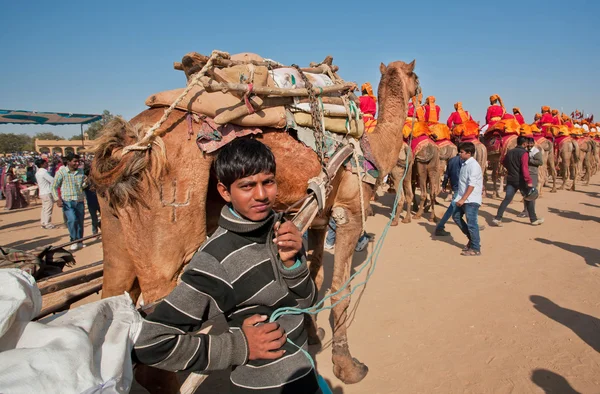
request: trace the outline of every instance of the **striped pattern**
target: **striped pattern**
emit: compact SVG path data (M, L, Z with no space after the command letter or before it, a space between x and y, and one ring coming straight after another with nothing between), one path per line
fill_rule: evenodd
M277 256L277 251L272 242L272 228L276 218L273 214L263 222L250 222L235 216L228 208L224 206L217 231L203 244L183 273L180 284L146 317L139 337L134 348L134 355L139 362L168 370L214 371L234 367L231 376L231 393L260 393L317 393L318 389L315 376L308 359L298 348L287 343L283 347L286 351L285 356L277 360L248 360L247 342L241 328L244 319L256 314L270 315L280 307L307 307L313 304L316 296L315 286L310 278L304 254L300 266L293 269L286 269ZM307 347L307 335L304 329L304 317L300 315L286 315L277 320L290 339L298 346ZM229 331L218 335L190 334L199 330L203 322L221 314L225 316L229 324Z

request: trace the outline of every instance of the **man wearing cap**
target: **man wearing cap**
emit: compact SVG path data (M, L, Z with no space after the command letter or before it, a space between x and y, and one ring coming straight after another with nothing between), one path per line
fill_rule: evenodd
M362 94L359 99L359 103L360 109L363 114L363 121L365 125L365 131L368 133L373 132L376 126L377 122L375 118L377 107L377 100L373 92L372 86L369 82L365 82L361 87Z
M490 105L487 110L486 117L486 123L488 127L492 127L495 123L502 119L502 117L506 112L503 102L499 95L495 94L490 97Z

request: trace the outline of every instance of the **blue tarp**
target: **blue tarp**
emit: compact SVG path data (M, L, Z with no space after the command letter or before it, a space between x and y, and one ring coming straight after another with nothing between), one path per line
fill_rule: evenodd
M63 125L88 124L102 119L102 115L90 114L56 113L58 112L41 112L18 110L8 110L0 109L0 124L26 124L49 125Z

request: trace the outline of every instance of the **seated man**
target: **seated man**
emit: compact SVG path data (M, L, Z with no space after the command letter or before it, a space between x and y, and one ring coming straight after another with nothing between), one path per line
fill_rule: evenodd
M269 148L255 139L237 139L221 149L214 165L220 194L227 203L222 209L217 230L200 248L186 268L177 287L146 317L134 347L134 358L139 362L164 370L206 372L217 370L232 369L230 393L320 393L316 375L310 361L300 348L307 350L307 337L303 314L284 315L275 322L267 323L269 316L280 307L308 308L316 299L315 285L309 275L301 234L292 222L282 222L281 216L272 210L277 192L275 159ZM224 314L230 329L222 334L196 334L204 321Z

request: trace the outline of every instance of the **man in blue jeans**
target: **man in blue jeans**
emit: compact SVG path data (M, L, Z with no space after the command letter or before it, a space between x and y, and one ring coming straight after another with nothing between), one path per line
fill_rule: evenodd
M84 208L84 195L83 186L84 174L83 169L79 169L80 163L80 156L70 153L65 157L66 165L60 168L56 174L54 180L52 187L52 193L58 207L62 208L64 214L66 218L71 242L83 238ZM83 242L72 244L70 249L74 251L84 247ZM61 190L61 195L57 194L59 189Z
M477 162L473 157L475 153L475 145L470 142L460 143L459 150L459 155L463 163L461 167L459 178L458 187L454 200L456 206L453 213L453 219L469 240L467 245L463 250L462 255L467 256L477 256L481 255L481 250L478 221L477 223L479 209L482 203L483 177L481 168ZM467 223L463 220L466 215Z
M502 164L507 170L507 182L505 198L500 205L496 216L492 221L492 225L498 227L502 227L502 218L505 211L519 189L524 196L534 185L529 169L529 153L526 149L528 138L520 135L517 139L517 146L509 151L506 155ZM534 201L529 201L525 200L525 206L530 218L531 224L536 226L542 224L545 220L536 216Z
M452 200L447 210L437 225L435 231L435 236L449 236L450 234L444 227L446 223L452 216L454 211L455 205L454 197L455 197L458 190L459 176L460 175L461 163L460 155L458 153L456 156L448 160L447 166L442 184L442 188L446 190L448 182L450 182L452 193Z

